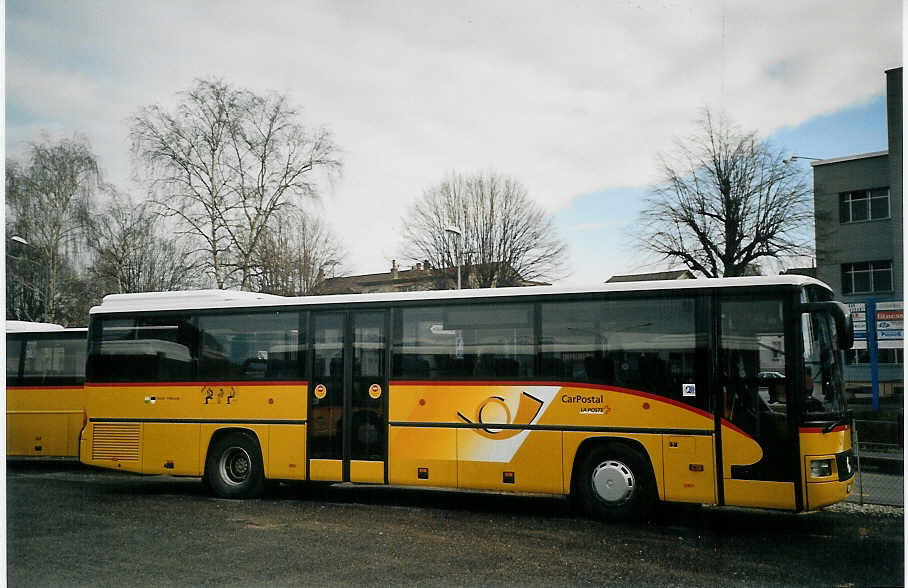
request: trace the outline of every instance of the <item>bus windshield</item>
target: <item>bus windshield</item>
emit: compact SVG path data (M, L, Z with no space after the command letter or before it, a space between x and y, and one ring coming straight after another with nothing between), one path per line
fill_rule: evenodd
M844 394L842 355L838 347L833 317L827 313L802 313L802 331L804 343L804 364L806 377L801 405L806 419L832 415L837 416L842 415L846 409Z

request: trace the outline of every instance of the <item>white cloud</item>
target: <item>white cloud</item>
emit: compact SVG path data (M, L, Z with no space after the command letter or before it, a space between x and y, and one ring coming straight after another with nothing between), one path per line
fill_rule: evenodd
M354 271L379 271L396 254L399 221L412 199L451 170L494 169L518 178L550 211L566 205L576 195L614 187L647 184L653 177L657 153L670 147L673 137L689 133L702 105L725 109L737 122L764 134L865 100L883 90L883 69L900 65L900 2L665 2L655 6L632 3L459 2L440 5L420 2L155 3L123 2L43 4L8 2L6 99L27 117L20 122L8 112L7 147L12 153L39 128L87 133L111 179L125 185L129 179L128 117L144 104L173 104L177 91L187 88L195 77L214 75L253 89L285 92L302 107L307 121L332 128L347 157L344 176L325 197L324 209L330 224L349 248Z

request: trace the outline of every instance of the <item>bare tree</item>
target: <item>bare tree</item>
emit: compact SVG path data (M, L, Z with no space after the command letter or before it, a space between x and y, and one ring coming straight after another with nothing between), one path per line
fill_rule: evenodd
M331 133L323 128L312 130L297 122L300 113L288 105L286 97L274 94L259 96L248 90L236 88L220 80L199 80L192 89L183 93L175 112L171 113L157 105L146 107L133 118L131 131L132 151L138 163L144 166L151 180L152 192L163 213L179 220L183 233L194 237L204 255L205 268L218 288L234 285L244 289L249 288L256 249L272 218L281 208L301 197L315 197L318 193L317 172L337 173L341 165Z
M467 176L455 173L440 183L427 189L414 204L403 221L404 255L415 262L428 262L435 273L439 287L452 287L456 284L457 246L462 254L462 280L466 287L495 287L521 285L527 281L558 278L562 274L566 247L557 236L550 216L528 196L525 188L515 180L489 172ZM452 226L460 230L462 243L452 243L452 238L445 229Z
M256 291L287 296L309 295L318 293L318 289L327 278L342 275L343 258L347 255L339 242L319 218L297 209L289 209L277 216L271 226L262 236L258 244L255 260L255 271L252 282Z
M41 287L47 276L39 251L22 242L22 237L7 226L5 239L6 263L6 319L45 322L47 318L46 313L46 290Z
M149 203L136 204L114 193L111 197L110 204L94 221L91 241L94 257L90 272L96 287L104 293L121 293L177 290L191 288L197 284L200 276L198 265L178 240L161 236L161 217L152 211Z
M708 277L728 277L746 275L763 258L785 259L810 253L810 225L812 220L810 190L802 172L795 167L786 165L782 154L751 132L742 132L722 118L718 121L706 110L699 135L679 144L676 162L662 161L662 182L653 188L641 215L642 230L639 237L642 246L666 260L680 261L693 271Z
M7 245L12 257L7 278L7 318L83 324L85 318L77 315L84 302L74 299L83 288L76 284L79 268L86 263L86 244L94 194L101 182L97 159L84 136L55 142L44 136L40 142L30 144L23 161L8 160L6 174L6 223Z

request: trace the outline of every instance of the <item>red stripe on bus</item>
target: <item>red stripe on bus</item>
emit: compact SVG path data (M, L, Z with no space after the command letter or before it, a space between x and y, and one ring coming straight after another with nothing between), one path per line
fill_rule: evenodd
M636 390L606 385L570 382L546 381L443 381L418 380L401 380L397 381L390 381L389 385L452 386L505 386L509 387L532 386L565 387L609 391L633 395L659 402L664 402L695 413L709 419L713 418L712 414L703 410L663 396Z
M799 427L799 433L823 433L824 429L821 427ZM845 431L849 429L849 425L838 425L828 432L838 432Z
M308 381L256 381L207 381L185 382L118 382L86 383L85 386L98 387L161 387L190 386L195 387L200 386L257 386L308 385Z
M752 439L752 436L733 424L729 421L723 418L722 417L721 422L722 426L724 426L745 436Z

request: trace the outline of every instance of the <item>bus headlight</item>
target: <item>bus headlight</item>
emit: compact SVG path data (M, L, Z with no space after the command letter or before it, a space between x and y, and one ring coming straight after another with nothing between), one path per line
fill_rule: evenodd
M821 478L831 476L833 471L832 466L832 459L821 459L817 460L811 460L810 471L811 477L816 478Z

